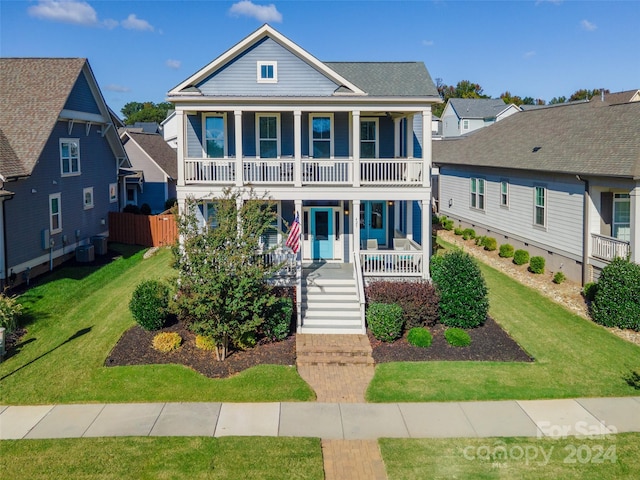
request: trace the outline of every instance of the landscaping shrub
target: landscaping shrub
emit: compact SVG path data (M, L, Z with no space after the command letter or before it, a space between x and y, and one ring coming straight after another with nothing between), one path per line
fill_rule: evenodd
M513 263L517 265L524 265L528 263L529 261L529 252L525 250L519 249L514 252L513 261Z
M432 335L429 330L421 327L417 327L411 329L408 333L407 340L410 344L419 347L425 348L429 347L432 343Z
M138 324L146 330L158 330L164 326L169 310L169 299L170 291L168 286L156 280L151 280L140 283L135 289L129 304L129 308L134 318Z
M174 332L163 332L154 336L153 341L153 347L154 349L163 353L167 353L177 349L181 345L182 341L181 337L178 333Z
M462 235L463 239L466 240L470 239L474 239L476 236L475 230L470 228L468 228L463 230Z
M486 238L485 236L479 236L475 238L475 242L476 246L483 246L484 242Z
M514 255L514 248L512 245L508 244L504 244L500 246L499 252L499 256L503 258L512 258Z
M253 331L246 331L241 334L237 337L233 339L233 343L236 348L240 350L246 350L254 347L257 343L258 338L257 337L257 332Z
M399 305L402 309L406 329L410 329L415 327L432 326L438 322L438 310L439 296L434 285L428 282L402 282L381 281L371 283L366 289L367 303L382 303Z
M151 208L149 204L147 203L143 203L140 208L140 213L144 215L150 215L151 213Z
M560 271L559 271L557 272L556 272L553 278L553 282L557 284L559 284L563 283L566 279L566 277L564 273Z
M11 333L18 327L18 318L21 314L22 306L18 303L14 297L7 296L3 293L0 293L0 327L6 328L6 333Z
M486 284L478 266L469 255L461 251L453 251L432 261L432 278L440 295L439 310L441 323L453 327L472 328L485 323L489 306Z
M464 235L463 234L463 229L460 227L456 227L454 230L454 234L458 236Z
M122 210L123 212L128 213L139 214L141 213L140 209L141 208L136 205L132 204L127 204Z
M591 306L591 317L598 323L610 327L627 328L640 331L640 266L625 259L616 258L603 269L598 282L594 300Z
M293 307L293 303L290 297L279 297L274 304L269 310L262 326L262 331L265 337L269 338L272 341L281 341L288 337L290 332Z
M448 343L453 346L458 347L464 347L470 345L471 341L470 335L464 330L460 328L449 328L445 331L444 335Z
M173 197L171 197L165 201L164 208L165 211L169 210L176 205L177 205L177 198Z
M491 237L485 237L482 245L483 245L484 249L488 251L495 251L497 248L497 241L495 238Z
M201 335L196 335L195 340L195 344L196 348L207 351L214 351L216 347L215 341L212 337Z
M449 231L453 230L454 226L454 222L452 219L448 219L445 217L444 216L445 220L442 223L442 225L443 229Z
M402 308L396 304L372 303L367 310L367 323L372 333L376 339L387 342L392 341L398 338L402 335L403 327Z
M545 270L545 260L543 257L539 256L535 256L530 259L529 271L535 274L543 274Z
M584 284L582 293L586 300L592 302L595 298L598 286L597 283L593 282L589 282L589 283Z

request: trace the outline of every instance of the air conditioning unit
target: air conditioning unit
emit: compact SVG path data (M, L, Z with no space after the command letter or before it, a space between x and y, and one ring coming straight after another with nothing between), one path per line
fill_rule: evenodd
M107 237L101 236L91 236L91 242L94 248L95 254L101 256L107 254Z
M94 253L94 245L83 245L85 246L80 246L76 248L76 261L82 263L93 262L95 258Z

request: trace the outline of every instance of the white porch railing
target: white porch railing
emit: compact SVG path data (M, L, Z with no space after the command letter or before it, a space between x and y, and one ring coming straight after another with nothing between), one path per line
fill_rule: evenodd
M630 246L629 242L624 241L611 237L604 236L596 234L591 234L592 244L592 249L591 256L607 261L612 261L615 257L626 258L630 255Z
M277 276L295 276L296 272L296 255L288 248L279 248L262 254L264 262L269 266L276 265L281 265L281 268L274 274Z
M350 184L353 182L352 177L352 161L349 159L305 159L301 161L302 184Z
M185 160L185 183L214 183L225 184L234 183L236 179L236 167L235 160L231 158L212 159L208 158L204 159L199 159L189 158Z
M364 250L360 252L360 259L362 266L363 272L365 276L398 276L407 277L411 276L422 277L422 266L423 252L420 250Z
M423 161L410 159L362 159L360 165L361 184L407 185L420 185L422 181L422 177Z
M360 316L362 327L362 334L366 334L366 300L364 290L364 282L361 262L360 261L360 256L357 252L353 252L354 254L354 278L356 282L356 288L360 309Z
M281 159L249 159L245 158L243 161L243 179L244 183L259 183L280 184L293 183L294 179L294 161L290 159L285 160Z

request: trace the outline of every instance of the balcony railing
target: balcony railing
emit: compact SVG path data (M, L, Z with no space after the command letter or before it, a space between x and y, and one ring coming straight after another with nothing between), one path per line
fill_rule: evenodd
M364 276L400 276L407 277L411 276L422 277L422 266L423 252L420 250L368 250L360 252L360 259Z
M596 234L592 234L592 249L591 256L607 261L612 261L615 257L626 258L630 255L630 243L611 237L604 236Z

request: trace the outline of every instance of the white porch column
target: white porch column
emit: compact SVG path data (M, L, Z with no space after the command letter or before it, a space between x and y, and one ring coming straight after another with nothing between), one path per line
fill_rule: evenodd
M422 111L422 149L423 169L422 184L425 188L431 186L431 175L432 153L431 117L431 107Z
M635 186L630 192L630 251L631 255L630 260L636 263L640 264L640 181L638 181Z
M236 174L236 186L241 187L243 184L243 159L242 136L242 112L243 111L239 110L234 111L235 129L235 152Z
M400 158L401 154L401 118L397 117L394 120L394 158Z
M301 111L294 111L294 186L299 188L302 184L302 177L301 173L302 167L302 143Z
M353 127L352 132L352 145L353 167L353 187L359 187L361 179L360 178L360 117L360 111L352 111L352 123Z
M432 244L431 227L431 203L430 199L423 199L422 202L421 222L422 254L423 254L422 263L423 268L422 273L422 278L427 280L430 276L429 273L430 267L429 262L432 249L431 242Z
M360 216L361 200L352 200L352 209L351 213L352 217L353 239L353 248L355 253L359 254L361 245L360 230Z
M177 167L178 173L177 186L185 186L185 161L184 161L186 154L185 129L185 123L184 112L181 110L176 110L175 114L177 123ZM126 196L123 199L122 208L125 204Z
M407 115L407 120L406 143L406 154L407 158L414 158L414 151L413 134L414 136L413 127L413 123L414 115Z
M407 204L406 213L407 218L406 219L406 238L413 240L413 214L414 200L409 200L405 203Z
M400 231L401 222L400 213L400 207L401 201L395 201L394 204L394 228L396 231ZM395 231L394 233L394 238L395 236Z

